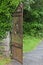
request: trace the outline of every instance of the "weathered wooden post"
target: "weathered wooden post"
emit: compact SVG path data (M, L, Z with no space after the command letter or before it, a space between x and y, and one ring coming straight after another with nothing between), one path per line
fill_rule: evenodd
M23 49L22 51L23 45L23 5L24 4L20 3L13 15L13 24L12 37L12 43L11 41L12 47L12 58L16 60L17 60L22 63L23 57Z

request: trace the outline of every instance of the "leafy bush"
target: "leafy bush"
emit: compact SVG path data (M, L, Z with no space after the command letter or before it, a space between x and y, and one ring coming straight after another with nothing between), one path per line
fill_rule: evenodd
M0 0L0 39L4 38L6 36L6 32L9 31L11 31L12 25L12 15L15 11L15 10L18 5L20 1L21 0Z
M35 36L43 37L43 0L24 0L24 20L23 29L24 27L23 33L26 34L24 33L28 34L27 33L30 35Z
M35 21L36 22L24 22L23 27L24 30L23 31L24 34L28 34L32 36L34 36L43 37L43 24L39 23Z

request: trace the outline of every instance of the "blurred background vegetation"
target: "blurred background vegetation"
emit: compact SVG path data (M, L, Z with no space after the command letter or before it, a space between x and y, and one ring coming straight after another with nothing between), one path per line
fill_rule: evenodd
M23 17L24 20L23 25L23 31L24 37L23 41L24 45L23 43L23 48L24 52L26 52L30 51L34 48L36 48L36 46L40 43L40 39L41 41L43 37L43 0L25 0L23 1L24 3L24 7L23 11L24 9L23 15L24 19Z
M25 34L26 33L30 35L38 37L36 36L41 37L43 37L43 0L24 0L24 22L23 26L24 30L23 33Z

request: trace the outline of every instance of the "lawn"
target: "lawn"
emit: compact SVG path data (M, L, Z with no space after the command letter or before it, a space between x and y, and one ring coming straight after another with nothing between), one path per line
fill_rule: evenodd
M10 59L8 58L4 58L0 59L0 65L5 65L9 63L10 61Z
M34 37L26 35L25 34L23 41L23 52L28 52L34 49L35 47L36 49L36 47L39 43L41 40L42 39Z

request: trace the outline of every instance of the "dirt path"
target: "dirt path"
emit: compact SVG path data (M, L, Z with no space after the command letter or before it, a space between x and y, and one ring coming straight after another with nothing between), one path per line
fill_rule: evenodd
M30 52L24 53L23 65L43 65L43 40L37 47L36 49Z

